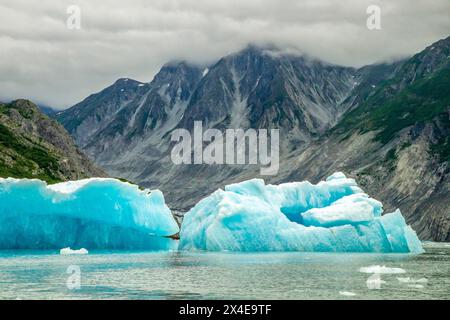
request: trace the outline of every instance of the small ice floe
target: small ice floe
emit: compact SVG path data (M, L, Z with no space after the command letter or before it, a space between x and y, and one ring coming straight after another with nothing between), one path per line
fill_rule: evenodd
M68 247L60 250L60 255L84 255L88 254L88 250L84 248L82 248L78 250L73 250L69 247Z
M374 265L373 266L365 267L361 267L359 270L359 272L364 273L368 273L387 274L401 274L406 272L404 269L400 268L393 268L384 266Z
M381 274L379 273L375 273L369 277L366 282L367 288L370 290L377 290L381 289L381 285L384 284L386 284L386 281L383 281L381 278Z
M399 282L403 283L416 284L424 284L428 283L428 279L425 278L415 279L408 277L404 277L406 278L397 278Z
M339 294L343 296L349 297L356 296L356 293L351 292L347 291L339 291Z
M408 285L408 287L418 289L423 289L424 287L423 285L419 284L412 284Z

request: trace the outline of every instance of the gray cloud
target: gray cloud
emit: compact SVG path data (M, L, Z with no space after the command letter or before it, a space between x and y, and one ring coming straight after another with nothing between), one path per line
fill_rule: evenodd
M93 92L98 91L121 77L130 77L144 82L150 81L164 62L176 59L186 59L196 63L210 63L222 56L240 49L250 43L263 44L273 44L281 48L299 51L332 63L353 66L359 66L413 54L435 41L448 35L450 28L450 2L446 0L416 1L400 0L245 0L130 0L125 2L117 0L94 1L84 0L2 0L0 6L0 100L7 100L22 97L55 107L62 108L72 105ZM366 9L369 4L378 4L382 11L382 30L370 32L366 27ZM70 30L66 28L67 8L71 3L81 7L82 30Z

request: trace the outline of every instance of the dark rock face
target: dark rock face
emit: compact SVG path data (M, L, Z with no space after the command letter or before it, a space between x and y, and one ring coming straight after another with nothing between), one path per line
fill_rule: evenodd
M80 147L112 176L120 176L147 187L158 188L164 192L168 203L173 209L185 211L209 193L226 184L259 176L259 166L249 165L240 166L232 165L174 165L170 159L170 133L177 128L192 130L194 121L201 120L205 128L243 128L280 129L280 172L274 177L262 177L272 182L282 182L307 179L315 182L338 170L355 177L372 195L387 204L387 209L399 207L418 232L422 239L449 240L449 218L448 141L448 89L450 37L438 42L411 58L393 63L368 66L357 70L328 64L310 58L283 54L273 49L264 49L251 46L240 52L223 58L212 66L202 67L180 62L165 65L151 83L144 84L131 80L122 80L58 115L57 118L75 138Z
M331 65L304 57L285 55L275 51L250 46L241 52L223 58L210 67L201 67L182 62L171 63L164 66L151 83L144 84L128 79L121 79L109 87L56 116L73 136L79 145L87 154L112 175L119 175L146 186L159 187L167 181L160 173L161 167L166 175L171 163L169 156L170 146L170 133L177 128L192 129L195 120L202 120L205 128L266 128L277 128L281 130L283 151L305 147L314 139L328 130L345 110L339 103L347 97L353 87L353 69ZM190 174L184 167L169 170L175 174L177 170ZM233 168L233 172L246 169Z
M214 65L198 86L190 102L181 126L186 127L192 124L194 120L207 120L206 127L223 126L229 128L282 128L287 132L298 131L299 135L304 137L304 142L308 141L312 135L322 133L329 128L338 113L337 106L348 94L352 86L352 69L328 65L308 58L285 55L281 55L276 52L250 47L241 52L224 58Z
M129 79L119 79L114 84L98 93L90 96L78 104L66 111L57 113L55 117L62 123L67 130L75 139L78 145L83 146L101 132L115 117L120 110L126 105L135 99L140 93L142 89L139 82Z
M0 177L39 178L51 183L97 176L105 176L106 174L91 163L76 147L72 138L60 124L44 115L34 104L27 100L19 100L6 104L0 104Z

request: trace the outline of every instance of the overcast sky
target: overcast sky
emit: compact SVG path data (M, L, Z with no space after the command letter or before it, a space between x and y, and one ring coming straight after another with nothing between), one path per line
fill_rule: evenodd
M198 63L210 63L222 56L241 49L249 43L262 44L273 44L283 49L297 50L332 63L350 66L358 66L414 54L433 42L450 34L450 0L444 0L266 0L72 0L0 0L0 100L6 101L17 98L27 98L39 103L61 109L77 103L93 92L97 92L122 77L129 77L144 82L150 81L164 62L176 59L185 59ZM381 30L368 30L366 26L367 15L366 10L371 3L381 7ZM66 27L67 7L73 3L81 8L81 30L71 30Z

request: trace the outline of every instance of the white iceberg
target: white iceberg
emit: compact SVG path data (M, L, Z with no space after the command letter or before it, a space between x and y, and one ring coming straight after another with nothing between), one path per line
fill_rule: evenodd
M235 251L310 251L333 252L382 252L419 253L423 252L422 246L416 234L406 223L399 210L383 215L382 203L371 198L361 190L353 179L346 178L343 173L337 173L315 185L306 181L276 185L266 185L260 178L226 186L224 191L220 189L201 201L185 215L181 229L179 246L180 250Z
M180 230L164 200L163 194L159 191L141 190L137 186L114 179L91 179L62 183L48 186L45 182L39 180L0 178L0 249L58 249L63 247L99 249L146 249L163 250L176 248L177 243L167 237L175 234Z
M421 289L425 287L424 286L419 284L412 284L408 285L408 287L417 289Z
M60 255L86 255L88 254L88 250L84 248L78 249L79 250L74 250L69 247L68 247L60 250Z
M400 278L397 278L399 282L404 283L410 283L414 284L419 283L424 283L424 284L428 283L428 279L425 278L415 279L408 277L403 278L399 277Z
M386 274L402 274L407 272L404 269L395 267L389 267L383 266L376 265L372 266L366 267L360 267L359 272L363 273L367 273Z

